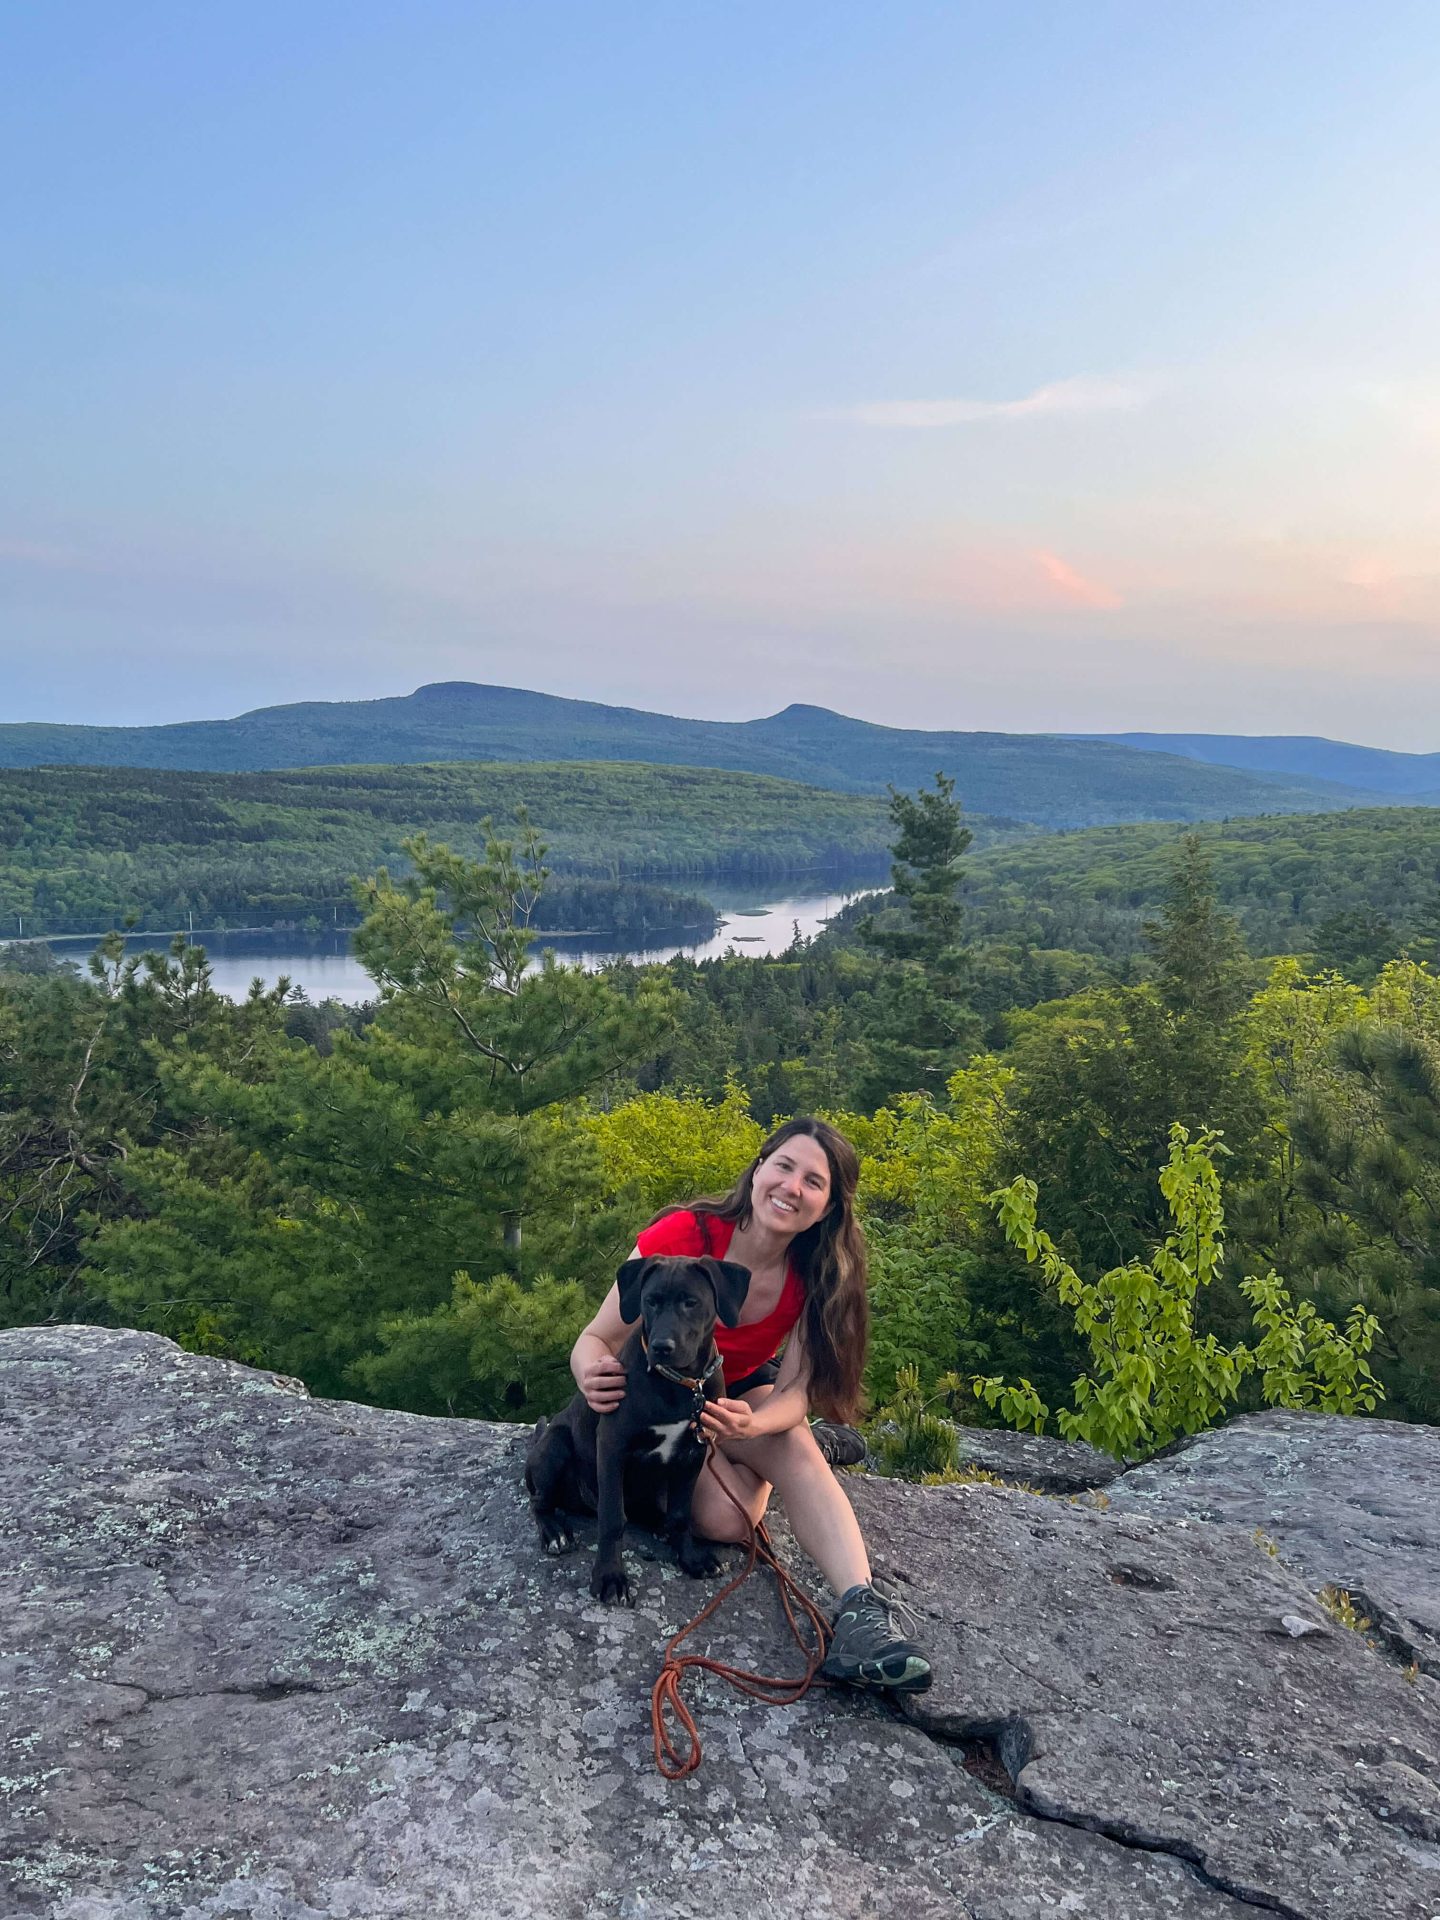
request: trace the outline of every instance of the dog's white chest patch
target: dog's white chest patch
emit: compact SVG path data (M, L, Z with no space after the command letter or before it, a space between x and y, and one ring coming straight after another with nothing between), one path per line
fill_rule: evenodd
M652 1425L649 1430L650 1445L644 1450L657 1452L662 1463L669 1463L691 1422L683 1419L675 1422Z

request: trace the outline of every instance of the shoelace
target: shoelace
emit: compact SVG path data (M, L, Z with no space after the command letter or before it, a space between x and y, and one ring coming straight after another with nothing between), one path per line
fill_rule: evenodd
M911 1633L923 1632L923 1622L907 1602L895 1595L884 1592L872 1583L872 1590L883 1603L892 1617L891 1625L897 1617L901 1624Z

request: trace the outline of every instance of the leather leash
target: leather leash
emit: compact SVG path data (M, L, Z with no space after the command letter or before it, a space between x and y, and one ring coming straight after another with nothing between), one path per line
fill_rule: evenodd
M830 1626L821 1610L777 1558L763 1521L756 1527L714 1466L715 1443L707 1437L705 1465L745 1521L749 1537L747 1565L668 1642L659 1676L652 1689L651 1711L656 1767L667 1780L681 1780L698 1769L704 1757L698 1727L680 1692L688 1668L715 1674L744 1693L774 1705L793 1705L815 1684L829 1684L818 1673L828 1651ZM776 1578L787 1623L807 1665L799 1679L760 1675L705 1656L677 1652L682 1642L717 1611L754 1571L758 1561L766 1565ZM678 1723L684 1747L666 1723L667 1708ZM795 1613L797 1609L813 1634L814 1646L809 1644Z

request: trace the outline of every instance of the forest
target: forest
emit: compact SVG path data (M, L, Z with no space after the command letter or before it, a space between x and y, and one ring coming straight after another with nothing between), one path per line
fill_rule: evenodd
M1133 951L1036 945L1013 927L999 939L966 904L971 833L944 778L885 809L893 889L834 932L777 957L583 971L534 958L534 908L549 882L534 831L485 832L473 854L412 837L400 875L379 869L355 886L356 948L377 987L367 1008L310 1007L280 986L235 1005L214 993L203 949L185 941L141 959L107 936L83 973L18 945L0 953L0 1316L7 1324L82 1319L152 1328L192 1348L299 1375L314 1392L431 1412L523 1419L564 1399L567 1349L644 1222L662 1207L729 1184L777 1118L806 1110L831 1117L859 1147L875 1327L867 1383L882 1455L900 1468L946 1471L948 1427L936 1415L1070 1432L1134 1459L1234 1408L1285 1404L1435 1421L1440 1401L1440 976L1413 950L1344 965L1310 951L1253 955L1222 894L1235 875L1196 833L1160 845ZM1350 882L1309 882L1330 901Z
M418 830L472 855L482 850L489 817L509 820L525 808L544 832L552 878L534 923L545 931L713 926L715 915L694 884L707 879L769 880L820 867L864 878L883 874L887 831L884 802L757 776L683 768L575 763L519 766L455 764L420 767L354 767L253 774L202 774L92 767L0 771L0 927L18 933L99 932L131 919L138 928L354 924L352 881L383 864L406 867L405 840Z
M1431 807L1388 807L1303 816L1229 820L1192 829L1207 856L1217 897L1236 917L1252 951L1262 954L1308 953L1321 965L1367 976L1406 950L1434 959L1440 928L1440 815ZM1160 823L1136 823L992 846L973 861L966 889L973 933L1078 949L1117 960L1144 952L1143 927L1162 895L1184 830Z

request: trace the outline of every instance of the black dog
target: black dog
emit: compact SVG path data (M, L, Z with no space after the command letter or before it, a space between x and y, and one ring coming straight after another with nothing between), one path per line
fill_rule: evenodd
M635 1604L620 1553L626 1517L662 1527L686 1573L696 1578L717 1572L720 1565L710 1547L696 1540L690 1523L693 1492L705 1455L699 1415L705 1401L724 1395L723 1374L712 1338L716 1320L736 1326L751 1276L747 1268L712 1258L654 1257L628 1260L617 1275L621 1315L640 1324L618 1355L625 1369L625 1395L615 1412L598 1416L578 1392L562 1412L537 1426L528 1454L525 1477L543 1550L566 1553L576 1545L565 1513L599 1513L597 1553L589 1589L601 1602Z

